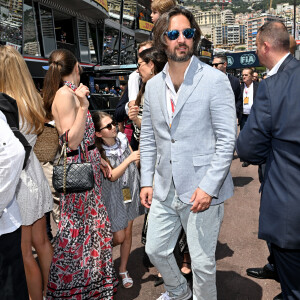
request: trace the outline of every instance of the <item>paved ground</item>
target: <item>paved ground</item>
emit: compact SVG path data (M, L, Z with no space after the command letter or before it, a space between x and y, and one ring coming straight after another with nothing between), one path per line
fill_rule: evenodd
M225 213L216 253L217 263L217 278L218 300L272 300L280 291L280 287L278 283L272 280L261 280L248 277L245 270L250 267L262 267L266 263L268 254L267 246L265 242L257 239L259 207L259 193L258 195L259 184L257 176L257 166L250 166L246 168L242 168L239 159L234 159L232 165L231 170L235 186L235 193L233 197L225 202ZM133 241L132 252L129 260L128 269L134 281L134 286L130 289L125 289L119 286L115 299L120 300L128 300L135 299L148 300L156 299L164 290L163 286L154 287L153 283L156 272L155 267L148 270L143 266L142 262L143 246L140 241L141 230L143 223L143 216L135 220L133 232ZM115 267L118 268L119 262L119 247L115 247L114 252Z
M225 202L225 213L217 247L216 255L217 263L217 278L218 300L271 300L281 291L279 283L272 280L262 280L251 278L246 275L246 269L250 267L260 267L264 266L267 260L268 250L265 242L257 239L259 208L259 199L260 197L258 193L259 185L257 173L257 166L250 166L246 168L242 168L239 159L234 159L231 168L231 172L233 177L235 188L235 193L233 197ZM115 299L118 300L130 300L134 299L147 300L152 300L157 298L165 291L163 285L155 288L153 285L156 273L155 267L148 270L143 266L142 260L143 254L143 246L140 241L143 222L143 215L135 220L133 231L133 240L132 251L129 260L128 269L134 281L134 286L130 289L124 289L120 284ZM113 253L116 270L118 270L119 262L119 247L115 247ZM53 223L53 228L55 231L55 226Z

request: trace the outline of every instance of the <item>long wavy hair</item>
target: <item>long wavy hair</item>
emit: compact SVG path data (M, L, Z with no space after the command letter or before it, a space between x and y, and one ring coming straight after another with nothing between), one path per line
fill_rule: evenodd
M192 13L188 10L184 8L177 6L167 12L161 15L157 22L156 23L153 30L154 44L158 49L165 51L167 48L166 36L165 34L168 29L170 21L170 20L173 16L182 15L186 17L189 20L191 27L196 29L195 34L193 40L194 40L193 51L194 54L197 55L197 51L198 47L201 37L201 32L200 28L195 19Z
M19 112L19 116L23 127L26 122L26 127L25 129L28 134L30 132L38 134L43 131L45 119L45 111L43 107L43 101L39 93L36 88L24 59L18 51L12 47L7 45L5 46L0 46L0 92L7 94L16 100Z
M162 71L167 61L167 57L165 53L161 51L154 47L153 47L146 49L139 54L139 58L141 58L144 62L148 63L152 61L154 65L154 75L155 75ZM136 99L135 103L138 107L140 105L142 97L145 91L146 82L144 83L143 83L139 92Z
M55 95L58 89L64 85L62 77L66 76L71 74L77 62L77 59L71 51L64 49L54 50L51 54L49 58L48 65L49 63L49 68L45 76L43 88L43 96L47 119L51 120L53 119L52 110L52 106Z

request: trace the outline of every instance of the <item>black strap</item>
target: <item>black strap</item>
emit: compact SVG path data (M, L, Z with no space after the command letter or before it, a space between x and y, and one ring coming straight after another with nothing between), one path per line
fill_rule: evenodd
M67 153L67 157L70 157L75 156L79 154L79 151L77 150L75 150ZM88 148L88 151L92 150L96 148L95 144L91 145L90 145L86 148Z

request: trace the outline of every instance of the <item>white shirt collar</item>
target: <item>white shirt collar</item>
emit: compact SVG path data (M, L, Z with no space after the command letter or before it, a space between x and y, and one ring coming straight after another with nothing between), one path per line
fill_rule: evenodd
M174 86L170 77L169 72L169 66L168 62L167 62L163 70L163 73L166 74L166 82L168 86L172 91L172 93L173 91L175 95L176 93L174 87ZM190 62L188 66L185 71L184 76L184 80L187 73L194 58L194 55L193 55L190 60ZM179 90L178 91L179 93Z
M283 62L287 57L290 53L287 53L286 55L282 57L272 69L268 72L267 77L269 77L277 73L278 71L278 70Z

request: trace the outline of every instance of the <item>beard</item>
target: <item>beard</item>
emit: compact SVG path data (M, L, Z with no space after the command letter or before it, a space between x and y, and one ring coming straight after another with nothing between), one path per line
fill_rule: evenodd
M193 55L193 50L192 50L185 44L179 44L173 51L169 51L167 48L165 52L168 58L169 59L176 62L185 62L189 60ZM176 54L176 50L182 46L186 47L188 50L186 54L184 55L180 55L180 56Z

